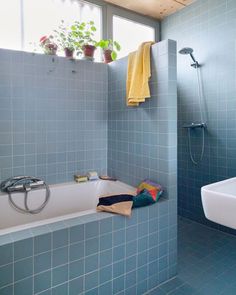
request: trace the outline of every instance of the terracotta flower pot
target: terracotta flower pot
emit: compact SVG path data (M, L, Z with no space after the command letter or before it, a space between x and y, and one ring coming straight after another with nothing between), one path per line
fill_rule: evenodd
M48 43L50 44L46 44L44 48L44 53L50 55L56 55L58 47L57 46L55 43Z
M103 51L104 62L107 63L109 63L113 61L112 57L111 56L112 50L108 49L107 49Z
M74 49L66 48L64 48L65 56L68 58L73 59L74 51Z
M94 53L96 49L96 47L92 45L84 45L82 49L83 49L84 58L85 57L93 58L94 57Z

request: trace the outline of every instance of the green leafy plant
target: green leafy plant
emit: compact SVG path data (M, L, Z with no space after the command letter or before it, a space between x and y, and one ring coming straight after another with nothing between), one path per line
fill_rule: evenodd
M81 49L86 45L92 45L96 47L97 42L96 41L94 38L94 37L96 30L97 30L93 21L85 22L83 22L75 21L73 25L71 27L71 31L74 38L76 38L76 46Z
M64 20L61 20L61 22L57 30L54 30L55 35L54 37L60 49L63 50L67 49L73 52L75 51L79 51L78 52L77 54L81 53L80 47L77 44L77 40L72 32L71 28L70 27L65 25Z
M121 50L121 46L120 45L117 41L112 41L114 40L110 39L105 40L103 39L98 42L97 42L96 46L101 48L104 50L102 51L110 50L111 52L111 56L112 60L116 60L117 58L117 51L119 51Z

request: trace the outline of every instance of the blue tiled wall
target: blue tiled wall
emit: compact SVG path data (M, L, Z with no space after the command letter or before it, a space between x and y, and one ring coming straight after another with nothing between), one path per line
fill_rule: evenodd
M176 238L176 230L177 176L177 108L176 85L176 42L169 40L155 44L152 48L152 75L150 83L151 93L151 97L144 103L137 107L127 107L125 99L126 91L126 80L127 58L124 58L113 63L109 66L108 118L108 170L109 174L125 182L135 186L145 178L151 179L162 184L165 190L165 196L168 197L168 210L165 222L168 222L172 238ZM173 272L167 274L168 279L172 276ZM168 252L167 257L171 254Z
M168 216L169 205L167 201L162 201L152 206L134 210L131 218L102 213L97 213L70 220L41 227L19 233L12 233L10 237L1 237L0 242L0 295L31 295L35 294L46 295L116 295L142 295L148 290L153 288L170 277L175 275L176 269L176 245L175 226L168 223Z
M202 163L196 166L191 163L189 156L187 134L182 128L183 123L200 119L198 103L196 70L190 67L190 60L188 56L178 55L178 121L179 125L178 132L178 194L179 214L192 219L221 229L228 230L207 221L204 216L201 202L200 189L203 185L230 177L236 176L236 85L235 81L236 77L235 41L236 25L236 0L199 0L179 12L165 19L162 23L162 39L171 38L177 41L178 49L188 46L194 48L194 55L202 65L201 70L205 96L203 105L205 112L205 118L207 123L206 142L205 154ZM194 152L199 156L201 140L197 134L193 135L192 139Z
M9 155L1 152L1 160L7 164L1 167L1 178L20 173L35 174L53 182L70 180L74 171L93 168L99 171L106 170L107 132L107 81L109 82L108 131L108 173L127 183L135 185L144 178L149 178L162 184L165 190L164 198L152 206L133 210L132 219L103 213L93 214L0 237L0 295L96 295L114 294L121 295L140 295L145 293L176 274L177 240L177 190L176 175L177 147L176 50L176 42L168 40L159 43L152 48L152 78L150 84L152 97L138 108L126 108L125 103L125 83L127 58L120 60L110 65L108 81L106 65L78 62L74 63L64 59L33 55L25 53L13 53L6 51L0 51L1 56L0 61L7 71L1 70L1 75L11 79L10 85L5 85L9 79L2 79L4 85L0 87L3 108L1 130L1 146L10 149ZM4 134L10 134L10 142L4 142ZM17 156L23 163L18 168L16 160ZM64 170L70 163L78 166L68 169ZM64 167L58 161L63 154ZM45 169L41 173L36 169Z
M51 183L71 181L75 172L85 173L89 170L95 170L106 174L107 161L107 65L82 61L71 61L64 58L46 56L0 49L0 180L15 175L35 175L44 179Z

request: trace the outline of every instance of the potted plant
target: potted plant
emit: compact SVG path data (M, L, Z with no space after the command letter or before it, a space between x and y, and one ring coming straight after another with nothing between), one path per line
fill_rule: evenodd
M74 55L75 50L77 49L76 42L71 30L64 25L64 21L62 20L57 30L54 30L56 40L61 50L64 51L66 57L72 59Z
M120 44L116 41L114 41L110 39L106 40L100 40L97 44L98 47L102 48L103 52L103 56L104 60L105 63L109 63L117 59L117 51L120 51L121 49L121 48Z
M58 47L56 43L54 43L53 36L51 35L49 36L42 36L40 39L40 46L43 50L45 54L52 55L56 55L56 54Z
M80 22L76 21L71 27L73 37L77 38L77 44L76 44L78 48L82 49L84 56L84 58L93 60L95 49L96 51L96 45L97 43L95 39L94 41L94 33L96 32L96 28L93 21L90 21L86 23L84 22Z

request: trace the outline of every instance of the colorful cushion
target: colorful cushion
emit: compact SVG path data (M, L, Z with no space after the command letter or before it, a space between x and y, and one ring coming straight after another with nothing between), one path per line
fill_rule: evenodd
M131 211L133 203L133 195L125 194L121 194L117 195L111 195L99 198L99 202L97 206L97 211L102 211L120 214L126 216L131 216Z

